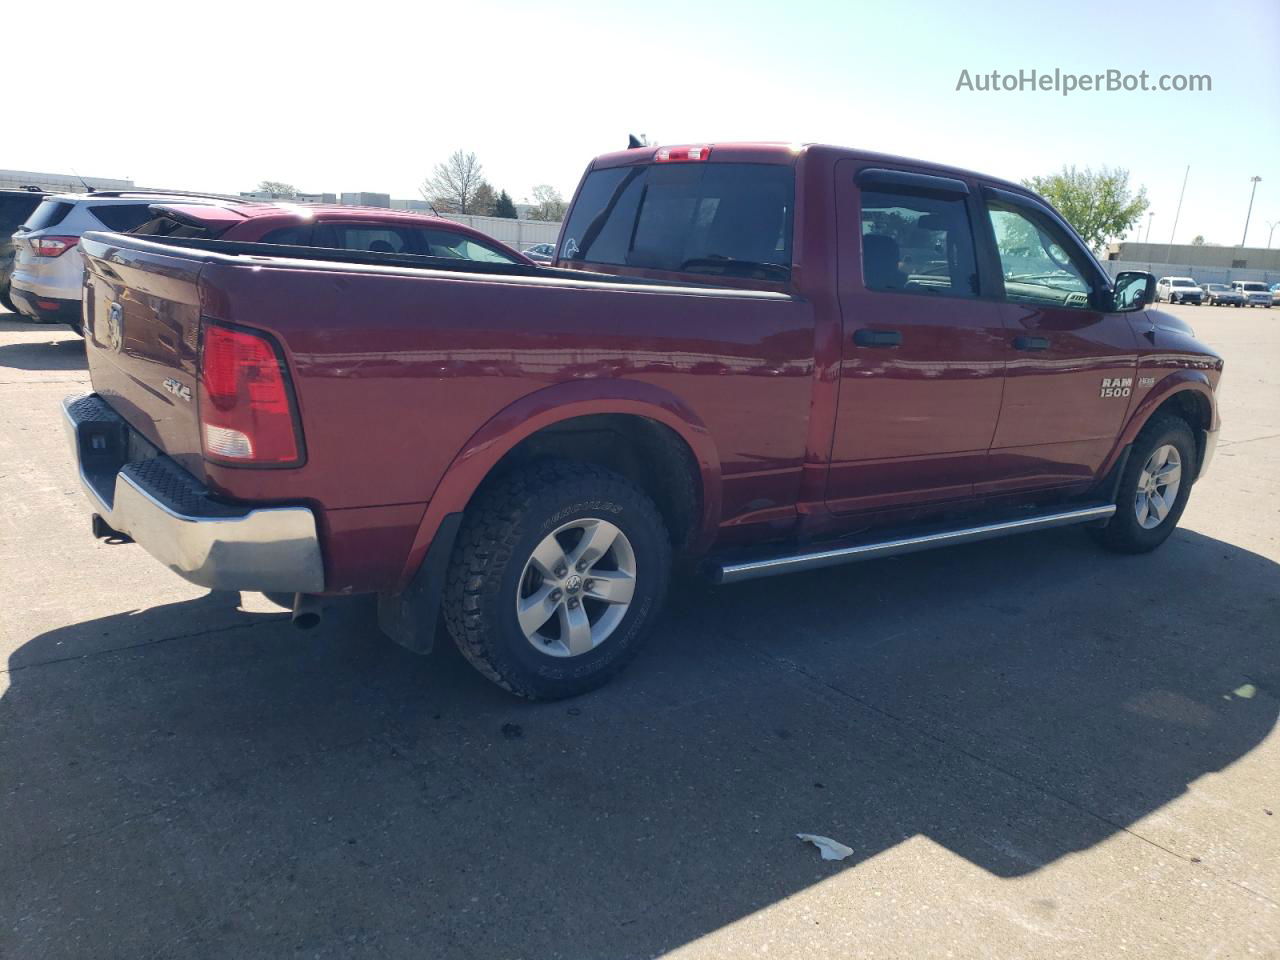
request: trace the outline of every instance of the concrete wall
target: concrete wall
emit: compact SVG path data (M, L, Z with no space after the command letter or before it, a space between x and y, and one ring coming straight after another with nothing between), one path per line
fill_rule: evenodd
M29 185L41 186L46 192L65 193L69 192L80 193L84 192L84 185L78 177L71 173L62 174L0 169L0 189L14 189ZM95 189L129 189L136 185L130 180L86 176L82 179Z
M531 245L544 242L555 243L558 238L562 222L533 221L481 216L459 215L451 214L444 218L470 226L518 250L522 250Z
M1191 264L1199 268L1262 270L1280 274L1280 249L1178 244L1122 242L1108 246L1107 256L1126 261L1166 264ZM1163 275L1169 275L1173 271L1165 270ZM1233 265L1242 261L1239 267ZM1253 279L1241 277L1237 279Z
M1112 277L1123 271L1142 271L1152 273L1158 278L1166 276L1179 276L1190 277L1198 283L1214 282L1227 283L1237 280L1262 281L1268 284L1280 282L1280 268L1271 270L1205 266L1196 264L1122 260L1105 260L1101 262Z

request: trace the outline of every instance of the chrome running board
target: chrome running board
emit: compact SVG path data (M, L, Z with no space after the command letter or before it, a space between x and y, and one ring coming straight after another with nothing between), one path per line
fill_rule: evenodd
M714 582L728 584L766 576L811 570L851 562L899 555L952 545L975 542L1010 535L1106 519L1116 512L1115 504L1091 506L973 527L949 530L822 551L787 555L751 561L720 564L711 569Z

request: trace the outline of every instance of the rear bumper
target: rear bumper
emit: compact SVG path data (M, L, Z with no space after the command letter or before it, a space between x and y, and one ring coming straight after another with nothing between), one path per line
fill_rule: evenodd
M79 329L81 322L81 301L46 297L32 293L15 285L10 288L10 296L19 312L32 319L44 322L60 322L70 324Z
M214 589L307 593L318 593L324 589L324 572L314 513L303 506L258 507L227 504L214 500L197 480L140 436L98 395L68 397L63 403L65 422L81 485L93 508L109 526L133 539L164 565L193 583Z

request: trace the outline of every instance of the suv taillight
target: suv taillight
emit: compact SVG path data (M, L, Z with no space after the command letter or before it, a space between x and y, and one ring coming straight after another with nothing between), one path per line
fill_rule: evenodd
M302 447L292 390L284 360L276 344L264 334L205 321L203 325L198 399L203 453L208 460L232 464L264 466L290 466L302 463Z
M58 257L76 246L79 241L79 237L73 236L40 236L31 238L29 242L35 256L53 258Z

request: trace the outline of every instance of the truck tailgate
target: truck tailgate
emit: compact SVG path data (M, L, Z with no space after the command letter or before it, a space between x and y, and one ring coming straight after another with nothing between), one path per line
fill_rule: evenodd
M113 247L107 234L82 238L86 267L84 303L86 349L93 387L127 422L196 477L204 479L196 398L197 357L201 313L198 280L202 264L175 248L171 254Z

